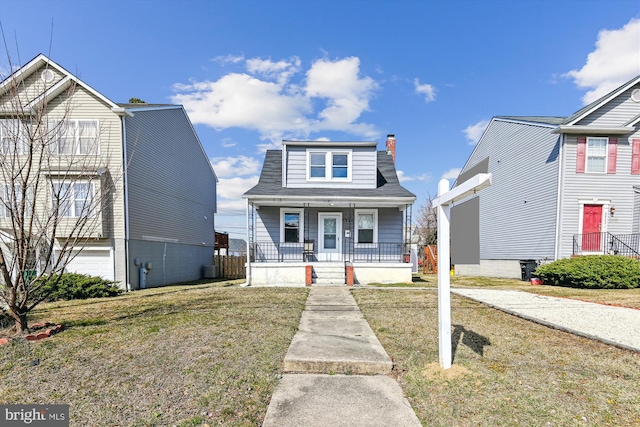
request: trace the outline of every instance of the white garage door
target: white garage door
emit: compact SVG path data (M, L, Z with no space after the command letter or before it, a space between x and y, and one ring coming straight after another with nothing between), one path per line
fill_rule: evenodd
M75 256L66 267L66 271L94 276L99 276L108 280L114 280L114 269L109 250L84 250Z

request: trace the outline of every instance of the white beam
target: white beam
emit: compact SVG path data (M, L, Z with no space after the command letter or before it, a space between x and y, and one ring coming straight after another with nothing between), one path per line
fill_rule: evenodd
M449 191L440 194L440 184L444 181L448 184L448 180L442 180L439 182L439 195L433 202L433 206L436 207L440 205L449 205L455 202L463 199L491 185L492 174L488 173L479 173L458 186L453 188Z

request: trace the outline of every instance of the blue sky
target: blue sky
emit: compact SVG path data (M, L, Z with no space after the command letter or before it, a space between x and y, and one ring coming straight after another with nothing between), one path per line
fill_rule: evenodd
M414 214L429 194L434 196L440 178L456 179L490 118L497 115L541 115L566 116L640 73L640 4L637 0L353 1L268 0L258 1L62 1L0 0L0 22L12 62L23 64L42 52L115 102L127 102L132 96L154 103L183 103L219 178L216 230L230 232L233 237L245 237L243 193L257 182L266 148L279 148L283 139L376 140L382 150L387 133L397 135L397 167L403 185L418 196ZM10 70L6 55L0 55L0 71L4 76Z

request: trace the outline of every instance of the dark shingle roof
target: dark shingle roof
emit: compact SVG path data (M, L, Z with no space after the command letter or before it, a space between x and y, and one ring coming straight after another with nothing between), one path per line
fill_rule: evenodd
M399 183L392 159L385 151L377 151L377 158L378 177L377 188L370 189L320 188L286 188L282 186L282 150L267 150L260 178L258 184L244 193L244 197L250 197L271 196L275 197L302 196L320 197L395 198L409 197L416 198L414 194L402 187Z

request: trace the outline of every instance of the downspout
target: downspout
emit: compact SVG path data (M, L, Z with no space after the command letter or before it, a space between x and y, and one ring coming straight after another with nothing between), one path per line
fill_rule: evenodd
M247 240L246 238L247 244L247 248L246 277L246 281L245 286L251 286L251 242L250 235L251 231L250 226L250 217L249 213L250 205L249 198L246 201L246 218Z
M127 154L128 152L127 147L126 116L121 116L122 123L123 153L123 175L124 219L125 237L124 241L125 263L125 287L127 292L132 290L129 279L129 265L130 257L128 244L129 242L129 221L128 198L128 177L127 179L128 169Z
M554 260L554 261L559 259L560 249L561 241L560 243L561 215L562 192L563 184L563 161L564 149L563 151L565 140L565 134L560 134L560 143L558 161L558 176L557 199L556 225L555 230Z

